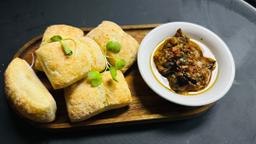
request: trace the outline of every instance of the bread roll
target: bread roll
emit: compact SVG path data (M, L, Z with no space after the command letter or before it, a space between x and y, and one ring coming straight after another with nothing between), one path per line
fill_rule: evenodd
M7 96L8 100L15 110L17 110L22 116L34 121L39 122L50 122L55 119L56 105L55 100L46 88L38 78L32 69L25 60L18 58L14 58L8 66L4 75L5 79L5 89Z
M85 80L83 80L65 89L65 97L67 108L68 114L71 121L72 122L76 122L84 120L89 118L101 112L105 111L106 99L105 93L103 85L101 85L97 87L91 87L91 85Z
M72 84L85 77L87 72L94 69L100 71L104 69L106 64L106 60L101 51L99 46L88 38L81 37L83 38L78 38L71 40L64 40L65 44L72 50L73 54L69 56L63 52L63 48L59 42L54 42L46 44L37 49L35 53L39 62L47 76L52 85L54 89L64 88Z
M107 72L102 73L103 83L106 95L107 101L107 106L106 104L107 109L113 109L122 107L128 105L132 100L130 91L127 83L121 71L117 71L117 77L116 77L118 81L115 81L113 80L109 71L105 71Z
M50 38L56 35L60 35L63 39L73 38L80 37L84 36L84 32L80 29L79 28L68 25L63 24L59 24L57 25L52 25L48 27L47 28L44 33L43 36L41 45L42 45L49 42Z
M52 36L59 35L64 39L80 37L84 36L84 32L80 29L76 27L71 26L62 24L57 24L59 25L53 25L48 27L45 31L43 35L42 42L41 41L41 46L50 42L50 39ZM43 71L43 70L38 60L36 58L35 62L35 66L34 66L36 70Z
M107 21L103 21L102 23L88 33L87 36L95 40L100 46L103 52L107 54L108 57L111 57L108 59L112 65L115 65L115 59L118 58L125 60L126 64L121 70L123 72L124 72L133 64L136 59L137 52L139 45L137 41L131 36L122 30L122 28L115 23L113 22ZM120 43L121 45L121 49L119 53L115 53L108 51L107 52L106 46L109 41L116 41Z
M103 83L100 85L96 87L92 87L89 82L85 79L67 88L65 88L65 99L66 101L68 114L71 121L72 122L77 122L85 120L95 115L105 111L118 108L123 107L129 104L132 100L130 91L127 84L121 71L117 71L117 78L118 82L114 81L111 76L109 72L103 72L102 75L103 79Z
M82 43L86 45L88 49L88 53L90 53L92 55L93 59L92 66L92 70L95 70L100 72L104 70L106 66L106 58L103 54L99 46L95 41L88 37L79 37L81 38L76 38Z

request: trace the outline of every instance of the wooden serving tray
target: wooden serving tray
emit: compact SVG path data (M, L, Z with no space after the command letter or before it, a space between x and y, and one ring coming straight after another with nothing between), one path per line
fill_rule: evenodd
M54 97L56 101L57 105L57 112L55 121L47 124L36 123L26 120L31 124L37 127L52 130L68 129L72 128L81 127L85 128L100 127L110 125L115 125L137 123L150 122L154 122L166 120L172 121L177 120L181 120L191 118L199 115L206 111L214 105L212 104L199 107L186 107L174 104L163 99L151 90L146 84L143 80L138 70L136 61L133 66L125 73L125 77L131 91L133 100L129 107L126 107L119 109L107 111L89 119L78 123L71 123L69 120L66 109L65 100L63 94L63 90L53 90L51 86L44 73L36 71L36 72L39 77L50 91ZM32 58L32 53L38 48L42 38L42 36L37 36L25 44L15 55L15 57L19 57L25 59L31 64ZM140 42L143 38L151 29L155 28L159 24L148 24L146 25L130 25L122 26L122 28ZM85 33L89 32L92 28L82 28Z

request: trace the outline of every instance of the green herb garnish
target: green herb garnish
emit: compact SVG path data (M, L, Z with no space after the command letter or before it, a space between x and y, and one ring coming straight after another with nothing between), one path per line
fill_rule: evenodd
M92 82L91 80L91 85L92 87L96 87L100 85L102 82L102 81L97 80L93 80Z
M63 38L59 35L55 35L50 38L51 42L55 42L63 40L61 39Z
M119 42L115 41L108 41L106 46L107 50L113 52L114 53L116 53L120 52L121 48L121 44Z
M73 53L72 51L67 44L64 43L64 40L66 39L61 39L63 38L59 35L55 35L50 38L51 42L60 42L61 46L63 49L65 55L71 56Z
M66 55L71 56L73 53L71 49L69 48L67 44L66 44L62 41L60 41L62 47L65 54Z
M116 79L117 73L117 69L115 67L111 66L109 69L111 75L113 80L117 81L117 77Z
M116 59L115 64L115 68L118 70L122 69L125 65L125 63L126 65L125 60L121 59Z
M107 62L105 71L108 70L109 70L110 73L113 80L118 82L117 77L117 70L122 69L125 65L125 61L122 59L118 59L120 58L116 59L115 60L115 66L112 66L111 64ZM87 73L87 79L89 83L90 83L92 87L96 87L100 85L102 82L102 77L101 73L100 73L97 71L91 71Z
M87 79L90 83L92 87L96 87L100 85L102 82L102 78L101 74L97 71L91 71L87 73Z

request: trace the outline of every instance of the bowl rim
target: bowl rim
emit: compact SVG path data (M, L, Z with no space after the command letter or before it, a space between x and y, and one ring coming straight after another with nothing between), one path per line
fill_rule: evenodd
M233 57L231 52L226 43L216 34L210 30L200 25L194 23L178 21L179 22L170 22L162 24L158 26L149 32L142 40L138 50L137 57L137 62L139 71L143 79L150 88L152 90L156 93L161 97L167 100L180 105L189 106L200 106L209 104L217 101L223 97L224 97L227 92L229 91L232 86L235 76L235 65ZM154 88L153 83L152 85L147 77L145 77L142 66L143 62L140 61L140 60L142 56L142 49L146 44L148 40L152 35L153 34L160 29L162 29L171 25L178 25L191 25L198 28L199 29L201 29L205 31L211 35L217 40L219 41L221 45L223 45L224 48L227 53L227 56L229 60L230 58L231 72L230 74L231 76L228 82L227 87L220 92L219 93L218 95L213 97L213 98L206 100L203 102L194 103L190 103L182 101L178 101L173 98L169 96L165 96L165 95L161 93L159 89ZM218 80L219 79L215 80L218 81Z

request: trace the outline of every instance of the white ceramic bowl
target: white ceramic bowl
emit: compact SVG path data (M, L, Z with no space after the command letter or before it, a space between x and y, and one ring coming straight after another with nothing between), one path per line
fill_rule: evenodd
M235 66L233 58L231 53L229 49L225 43L221 38L211 31L199 25L185 22L170 22L159 26L154 29L147 34L141 43L138 53L137 59L139 70L144 80L150 88L154 91L160 96L169 101L173 102L177 104L188 106L200 106L212 103L218 100L224 96L228 91L232 85L235 75ZM215 58L217 62L217 68L213 71L212 80L209 85L210 87L206 90L204 92L189 96L181 95L171 91L169 87L168 82L157 70L153 61L153 54L158 44L168 37L173 36L178 28L181 28L184 32L190 36L191 40L197 42L202 49L204 56Z

